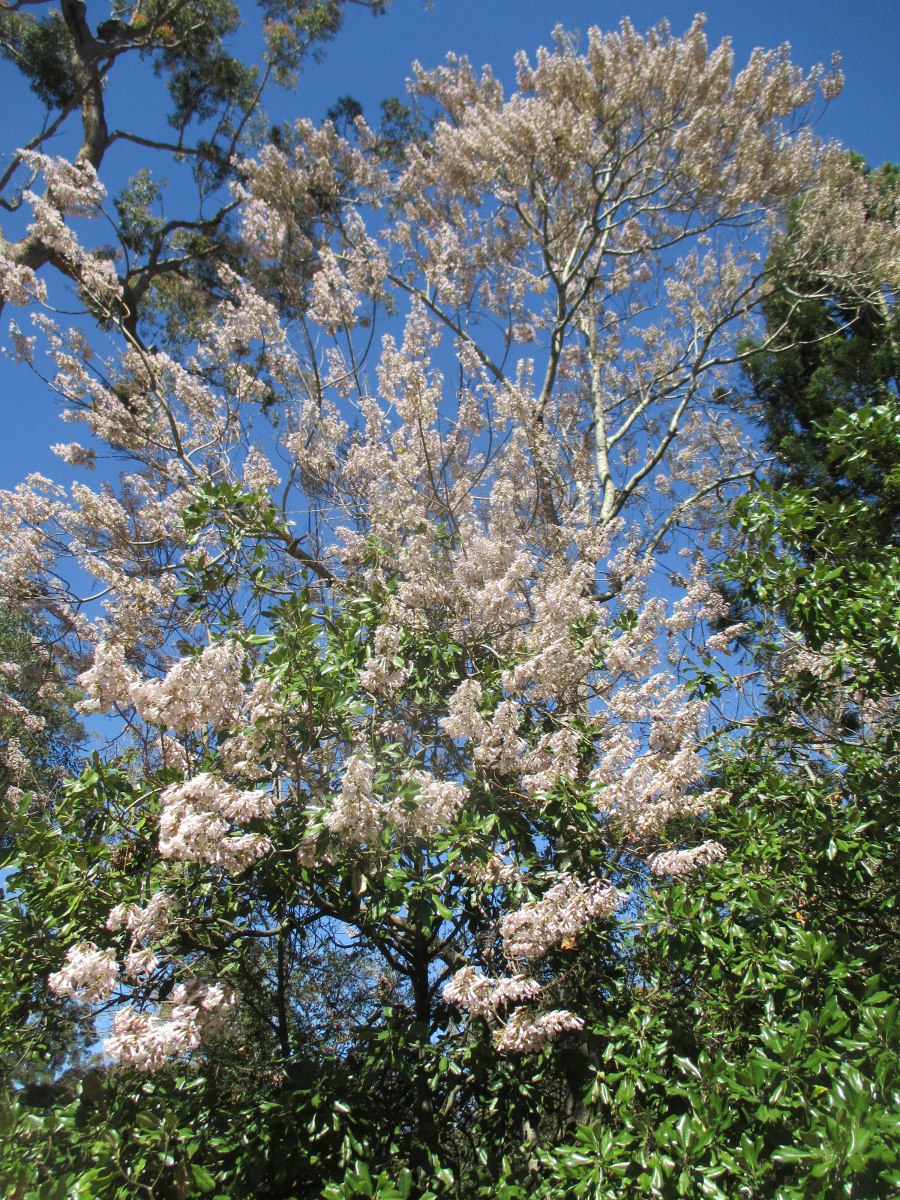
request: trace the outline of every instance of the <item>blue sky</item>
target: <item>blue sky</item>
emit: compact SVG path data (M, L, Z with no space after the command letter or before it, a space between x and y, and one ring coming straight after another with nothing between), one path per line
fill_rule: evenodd
M594 0L446 0L394 0L387 16L377 19L351 7L343 33L328 49L324 62L307 67L297 94L273 94L267 109L279 121L305 115L319 120L339 95L354 95L374 121L382 98L403 94L413 58L427 66L439 65L448 51L465 54L477 65L488 63L509 89L514 79L513 56L521 48L532 54L539 45L549 43L554 25L585 31L593 24L612 29L627 15L641 31L666 18L676 33L684 32L701 5L694 0L632 0L627 4ZM757 44L769 47L790 41L795 61L807 68L840 50L847 80L843 95L826 108L817 127L823 136L838 139L865 156L872 165L900 157L900 4L895 0L781 0L760 0L755 4L720 0L707 6L710 43L731 36L739 67ZM23 368L0 360L0 410L4 435L0 440L0 487L14 486L28 471L39 470L65 481L67 470L46 448L50 442L76 439L80 430L60 423L46 388ZM6 67L0 73L0 156L35 132L35 109L19 76ZM139 100L146 114L150 94L138 77L114 79L115 97L127 106ZM88 9L102 17L105 6L92 1ZM5 331L10 314L8 309L0 321ZM143 163L128 163L129 172Z

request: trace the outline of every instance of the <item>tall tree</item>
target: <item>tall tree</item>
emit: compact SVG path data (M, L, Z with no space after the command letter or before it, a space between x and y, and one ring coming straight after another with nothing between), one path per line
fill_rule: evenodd
M873 266L898 247L890 221L852 219L870 187L841 154L786 126L833 77L799 72L782 53L758 53L736 77L728 44L709 52L700 20L686 34L591 31L585 55L565 39L519 66L518 90L506 100L496 80L459 60L417 78L417 93L435 107L432 137L386 167L375 137L359 122L352 140L302 122L249 162L235 215L244 248L271 291L220 267L234 301L202 315L195 341L149 349L132 339L113 302L106 310L126 349L106 362L81 337L41 321L57 365L56 387L91 443L58 448L76 466L108 446L130 463L117 486L74 484L69 495L37 478L4 496L5 586L46 613L80 659L83 707L120 721L128 753L102 755L71 793L102 796L120 826L108 849L120 867L97 882L103 922L79 918L51 987L99 1007L112 1023L106 1052L127 1068L164 1071L269 1028L272 1072L303 1064L296 946L305 930L358 947L396 981L396 1003L369 1022L374 1049L358 1073L408 1096L402 1122L378 1143L379 1168L462 1192L461 1168L481 1160L465 1138L471 1113L490 1128L492 1087L501 1091L517 1136L529 1136L523 1102L495 1058L581 1044L581 988L636 879L717 860L723 848L685 822L724 798L704 785L708 709L678 674L692 650L714 659L734 638L696 545L717 536L721 497L753 469L752 451L720 401L743 352L744 323L771 288L763 253L802 194L794 252L840 271L865 296L882 285ZM695 558L683 598L672 604L652 593L653 553L673 537ZM99 212L97 183L71 164L38 164L63 176L76 206ZM354 1106L343 1100L309 1126L329 1139L337 1127L356 1158ZM562 1054L552 1076L558 1123L574 1117L578 1098ZM286 414L277 436L250 431L252 406L275 401ZM101 585L88 608L64 579L68 555ZM837 225L825 218L836 194L849 211ZM483 1168L494 1181L506 1171L501 1157Z

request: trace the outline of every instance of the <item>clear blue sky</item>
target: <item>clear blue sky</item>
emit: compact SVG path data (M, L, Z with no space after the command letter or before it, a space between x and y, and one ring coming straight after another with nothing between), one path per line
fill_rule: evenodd
M403 94L411 60L417 58L426 66L439 65L448 51L465 54L478 66L488 62L507 88L512 84L514 52L549 43L554 25L585 31L592 25L612 29L627 15L641 31L666 18L676 33L683 32L702 5L688 0L631 0L627 3L604 0L432 0L395 0L386 16L375 20L367 13L351 9L342 35L328 49L324 62L307 68L297 94L272 96L268 108L277 120L307 115L318 120L342 93L356 97L374 121L381 98ZM707 5L709 39L712 44L731 36L739 67L756 44L770 47L789 41L795 61L807 68L820 61L828 62L833 51L842 52L847 80L843 95L829 106L818 125L821 135L841 140L876 166L886 159L900 160L900 0L758 0L757 4L720 0ZM46 448L49 442L78 439L79 428L61 424L43 386L23 369L0 360L0 413L4 435L0 442L0 487L14 486L29 470L39 470L65 481L68 471ZM34 133L34 111L20 78L8 68L0 74L0 152L5 152ZM134 77L127 82L126 103L150 99ZM101 15L105 5L90 1L88 9ZM0 320L4 331L11 314L9 309Z

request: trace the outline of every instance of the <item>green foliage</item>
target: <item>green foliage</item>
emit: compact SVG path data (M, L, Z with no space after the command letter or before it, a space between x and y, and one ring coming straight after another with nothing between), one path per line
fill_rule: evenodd
M98 757L69 785L50 824L40 824L24 809L16 832L14 928L2 932L4 961L24 963L24 926L30 918L36 943L27 956L30 993L15 977L3 980L5 995L18 998L7 1027L21 1045L23 1013L35 1012L30 1057L42 1060L46 1025L59 1013L83 1022L85 1042L94 1036L87 1014L46 995L45 977L60 966L63 949L86 936L98 937L109 909L163 885L175 893L183 922L179 953L201 977L205 964L242 993L244 1017L236 1035L151 1078L128 1072L55 1060L60 1077L9 1092L4 1113L8 1138L0 1159L0 1173L16 1182L16 1196L57 1194L182 1196L202 1192L240 1197L440 1195L489 1195L499 1177L520 1175L518 1146L530 1138L533 1150L553 1144L571 1121L573 1097L584 1083L583 1064L547 1055L537 1060L499 1059L488 1034L454 1031L438 998L433 959L472 938L489 936L483 917L462 907L457 869L461 838L490 845L499 830L520 837L515 806L480 793L455 832L438 835L428 853L415 844L389 861L382 847L335 852L310 874L318 909L297 893L294 848L308 831L305 817L285 804L267 830L280 851L240 883L212 880L200 864L163 864L155 851L156 793L169 777L158 758L106 763ZM247 639L248 650L261 647L280 694L295 698L290 751L278 758L281 770L293 770L326 729L354 729L368 714L357 680L388 593L359 596L334 611L301 590L267 609L268 630ZM402 647L410 676L401 701L418 728L428 731L465 669L465 648L437 634ZM211 487L184 519L192 532L214 519L238 543L247 537L245 494ZM562 830L589 816L563 792L548 801L548 819ZM385 736L377 757L386 789L402 756ZM187 590L229 592L230 579L187 578ZM233 527L222 518L225 510L238 514ZM229 630L228 608L216 606Z
M858 315L841 334L842 316L823 302L804 307L784 335L799 341L783 355L755 363L782 472L776 486L764 486L735 506L732 522L744 545L727 566L726 579L751 618L756 656L769 684L747 733L713 753L710 770L731 799L703 821L702 834L727 846L728 859L687 880L649 889L634 927L629 964L611 975L592 1030L599 1063L588 1096L590 1115L572 1141L541 1158L541 1184L528 1195L604 1198L753 1196L784 1200L894 1197L900 1190L900 780L895 712L900 685L900 548L896 540L896 480L900 458L894 316ZM797 648L813 652L792 665Z
M871 755L862 756L837 777L788 771L756 741L721 777L736 799L732 807L712 816L708 832L728 844L731 857L699 880L663 887L648 902L635 935L636 982L619 986L594 1030L603 1060L591 1090L592 1119L565 1150L545 1159L546 1196L735 1196L744 1185L759 1197L889 1196L900 1181L900 1011L896 997L900 963L895 949L898 903L896 774L873 781Z
M42 727L36 730L25 729L21 717L11 713L0 714L0 737L7 746L10 738L16 738L29 765L29 775L21 782L53 794L57 792L64 776L78 767L78 746L84 735L71 710L72 694L59 683L58 672L43 630L15 610L8 608L0 614L0 661L14 668L12 675L0 675L0 690L40 720ZM9 766L4 762L0 767L0 790L4 791L14 781Z
M71 782L55 802L26 791L15 809L8 805L5 817L7 844L3 859L5 900L0 913L0 1058L8 1081L18 1083L45 1080L92 1041L93 1025L86 1010L48 994L46 977L62 965L64 949L90 926L101 927L119 895L132 896L147 862L142 847L132 838L124 840L122 819L137 796L126 775L95 757L78 780ZM139 821L144 831L153 817L149 814Z
M37 21L29 13L11 12L4 7L0 12L0 55L13 63L26 78L31 89L41 102L49 108L66 109L78 100L78 90L72 69L72 43L71 36L60 14L55 12Z
M151 248L153 237L159 233L163 224L161 218L153 214L153 208L162 202L162 186L152 179L149 170L143 169L132 179L115 200L115 205L119 219L122 241L128 249L137 253L146 253Z
M891 394L883 405L850 413L837 409L832 415L825 462L837 479L864 480L865 487L885 498L870 504L861 499L843 499L808 489L763 487L736 506L734 522L744 533L747 547L735 556L727 574L744 599L780 616L816 651L835 645L833 674L870 696L900 692L900 548L885 526L893 521L890 499L900 464L900 400ZM821 680L807 679L807 685L815 691Z
M0 908L0 1072L23 1081L40 1079L78 1049L84 1029L71 1006L47 1004L44 969L54 960L45 914L24 896L28 876L42 877L44 856L50 856L50 869L65 872L64 862L75 849L70 845L58 865L55 861L59 828L54 826L62 800L62 783L66 774L77 768L83 731L72 715L67 690L60 686L48 647L29 622L8 608L0 618L0 660L13 671L2 679L2 692L43 724L39 729L26 728L25 719L15 710L0 717L0 873L2 904ZM14 746L25 772L12 770L10 754Z
M550 1177L542 1194L601 1197L690 1196L732 1197L747 1186L755 1197L891 1196L900 1181L900 1023L897 996L896 916L898 899L896 777L872 787L869 762L858 761L840 782L855 799L834 795L835 779L787 773L773 755L761 764L752 757L734 763L723 779L737 799L734 807L713 817L708 832L729 844L730 859L700 880L664 887L648 903L635 936L637 982L618 987L595 1030L603 1059L591 1091L592 1118L565 1149L543 1160Z

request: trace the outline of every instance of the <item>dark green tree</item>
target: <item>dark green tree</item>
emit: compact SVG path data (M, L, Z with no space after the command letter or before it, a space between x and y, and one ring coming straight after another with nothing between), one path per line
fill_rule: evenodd
M849 290L843 294L794 261L793 242L797 225L795 212L782 247L769 260L776 284L763 306L767 348L752 357L747 368L752 400L764 425L766 445L776 459L772 481L812 489L821 497L864 500L880 512L882 528L896 532L900 508L896 462L890 459L890 437L868 444L865 456L840 456L834 440L839 434L843 412L877 409L897 394L900 381L900 313L889 288L877 299L863 299ZM900 167L888 163L872 173L859 158L855 166L875 183L882 217L888 212L897 221L900 208ZM835 470L840 461L846 470Z

